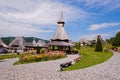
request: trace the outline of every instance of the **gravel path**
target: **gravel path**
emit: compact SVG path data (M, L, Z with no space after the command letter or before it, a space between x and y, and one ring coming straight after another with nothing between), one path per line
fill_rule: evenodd
M68 58L52 61L41 62L29 64L18 65L14 66L12 65L17 59L18 58L5 60L0 60L0 80L120 80L120 53L115 52L112 58L108 60L108 61L98 65L83 69L71 71L62 71L64 72L59 71L59 64L64 62L73 60L74 58L78 56L79 55L69 55Z

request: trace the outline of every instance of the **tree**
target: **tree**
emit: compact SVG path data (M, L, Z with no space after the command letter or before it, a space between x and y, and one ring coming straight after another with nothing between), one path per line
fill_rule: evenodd
M120 30L113 39L112 41L112 45L115 46L120 46Z
M40 54L40 47L37 46L37 54Z
M102 44L101 41L101 36L99 35L98 34L97 41L95 49L95 52L102 52L103 50Z
M107 40L107 42L112 44L112 46L120 46L120 30L116 35L116 36L111 38Z

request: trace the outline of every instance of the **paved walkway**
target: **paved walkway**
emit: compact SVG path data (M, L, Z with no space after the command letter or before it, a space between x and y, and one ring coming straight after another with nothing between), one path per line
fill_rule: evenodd
M64 72L58 71L59 69L59 64L67 61L72 60L76 57L79 55L69 55L68 58L52 61L41 62L29 64L18 65L14 66L11 64L13 63L18 59L14 58L16 59L0 60L0 80L120 80L120 53L115 52L112 58L108 60L108 61L98 65L91 67L83 69L71 71L62 71Z

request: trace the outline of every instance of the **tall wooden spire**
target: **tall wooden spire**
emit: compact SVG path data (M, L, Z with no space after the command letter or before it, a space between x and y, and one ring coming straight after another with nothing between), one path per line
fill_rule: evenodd
M63 12L61 12L61 14L57 22L58 24L57 30L56 31L54 35L51 40L68 40L69 41L70 40L67 34L64 29L64 24L65 24L63 20Z
M51 40L48 44L48 45L53 46L61 46L61 47L65 46L69 47L73 46L73 45L65 30L64 27L64 23L65 25L63 18L63 12L61 12L61 14L57 22L58 24L58 25L57 29L55 33L51 39Z
M63 11L61 11L61 13L57 23L58 23L59 26L61 24L63 28L65 23L63 19Z

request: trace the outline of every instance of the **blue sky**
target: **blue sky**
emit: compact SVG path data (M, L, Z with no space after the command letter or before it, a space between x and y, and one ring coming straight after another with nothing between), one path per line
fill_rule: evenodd
M64 15L65 26L65 30L73 42L74 41L78 41L82 38L85 38L90 40L94 38L95 38L95 36L99 34L102 35L103 38L110 38L114 36L119 30L120 32L120 0L0 0L0 37L15 36L31 36L49 40L53 35L57 27L57 21L60 15L61 10L63 11Z

